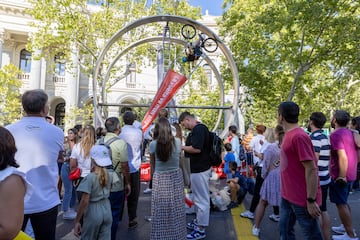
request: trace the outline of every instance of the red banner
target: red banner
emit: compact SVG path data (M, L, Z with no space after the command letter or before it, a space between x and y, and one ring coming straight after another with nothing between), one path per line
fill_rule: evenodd
M166 73L166 74L164 79L157 93L154 98L152 103L147 112L145 115L144 119L142 121L142 129L144 133L146 130L157 116L160 109L164 108L171 99L175 94L177 91L186 81L187 80L185 76L175 72L176 71L170 70Z

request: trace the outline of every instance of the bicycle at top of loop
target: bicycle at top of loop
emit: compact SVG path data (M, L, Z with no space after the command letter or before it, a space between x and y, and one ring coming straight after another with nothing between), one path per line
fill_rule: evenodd
M199 59L202 54L202 49L203 49L207 52L212 53L214 52L218 49L218 45L217 41L213 38L209 37L202 33L198 34L199 38L196 41L192 42L191 40L196 36L197 32L194 26L189 24L184 24L181 30L181 32L182 36L186 39L187 43L185 50L186 57L183 57L183 62L192 62Z

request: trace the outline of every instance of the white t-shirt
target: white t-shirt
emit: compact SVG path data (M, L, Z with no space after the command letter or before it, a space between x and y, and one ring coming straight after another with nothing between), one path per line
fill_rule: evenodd
M57 162L59 151L63 151L63 147L64 135L61 129L49 123L42 117L23 117L21 120L6 127L14 137L17 149L15 156L16 161L21 166L17 169L24 173L27 179L33 187L33 193L29 199L24 202L24 213L27 214L42 212L50 209L60 204L60 202L57 185L58 179L58 166Z
M124 125L121 130L119 137L124 140L127 144L128 150L128 157L130 173L134 173L138 171L140 169L141 161L141 154L142 136L142 132L140 129L136 128L132 125Z
M261 153L260 152L262 146L260 142L262 140L264 142L265 142L265 138L264 135L259 134L255 136L251 139L250 146L253 152L253 156L254 162L255 165L261 163L261 161L258 157L254 155L254 151L255 152Z
M33 192L33 189L31 184L27 181L24 173L17 170L17 168L13 167L7 167L7 168L1 171L0 172L0 182L1 182L5 179L11 175L16 175L21 176L24 181L26 189L26 192L24 198L24 202L27 201Z
M86 157L84 155L82 150L81 152L81 148L80 143L76 143L78 144L75 144L72 150L70 158L76 159L77 160L78 166L81 170L81 177L85 177L86 176L90 173L91 169L91 160L90 156Z

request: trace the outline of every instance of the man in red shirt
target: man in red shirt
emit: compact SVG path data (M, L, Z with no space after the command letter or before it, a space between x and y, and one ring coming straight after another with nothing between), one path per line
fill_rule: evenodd
M278 122L285 128L285 136L281 148L280 160L281 178L281 194L282 198L279 223L281 239L295 239L295 234L294 227L296 220L298 221L303 235L303 239L315 239L319 240L323 239L318 222L318 218L321 213L319 206L321 203L321 192L317 172L317 160L310 137L298 126L299 106L293 102L282 102L278 108Z

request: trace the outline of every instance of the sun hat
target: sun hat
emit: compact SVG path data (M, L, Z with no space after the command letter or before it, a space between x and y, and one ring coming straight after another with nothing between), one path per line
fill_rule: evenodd
M103 167L112 165L112 162L110 157L108 148L103 145L95 145L91 148L90 152L90 156L95 162L98 166Z

